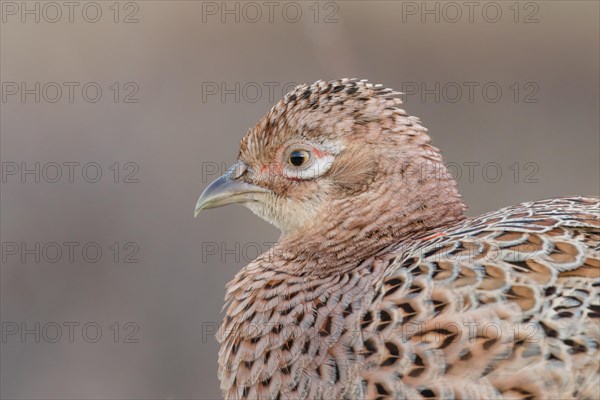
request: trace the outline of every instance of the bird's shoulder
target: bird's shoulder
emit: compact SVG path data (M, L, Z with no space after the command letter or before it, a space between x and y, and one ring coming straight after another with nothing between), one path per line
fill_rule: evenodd
M600 302L600 203L598 198L571 197L524 203L463 221L423 236L408 245L398 245L380 257L387 261L373 301L361 321L366 368L363 374L368 394L401 393L408 398L443 397L449 393L459 397L478 398L513 396L550 398L554 396L584 396L597 385Z
M385 279L410 272L439 286L449 285L453 287L472 286L483 289L494 289L498 284L490 281L519 276L518 281L544 287L552 283L559 276L599 277L600 267L597 263L600 236L600 198L582 197L568 197L522 203L461 221L453 225L427 233L408 243L403 243L388 248L384 257L389 261L383 277Z

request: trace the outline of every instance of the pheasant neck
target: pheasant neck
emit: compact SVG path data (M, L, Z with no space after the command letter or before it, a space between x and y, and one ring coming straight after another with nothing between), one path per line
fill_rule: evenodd
M276 248L276 256L282 258L287 271L296 274L312 274L323 275L350 270L365 260L391 245L400 244L408 245L416 238L464 219L465 206L457 190L456 183L442 165L444 173L438 174L398 174L379 180L382 182L376 189L361 193L352 198L333 202L329 211L324 218L306 229L293 232L283 236Z

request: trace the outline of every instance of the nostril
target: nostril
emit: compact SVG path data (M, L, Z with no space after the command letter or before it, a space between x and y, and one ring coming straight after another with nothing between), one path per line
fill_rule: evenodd
M247 165L243 162L238 162L233 166L232 166L230 170L231 178L234 179L238 179L244 175L247 171L248 170Z

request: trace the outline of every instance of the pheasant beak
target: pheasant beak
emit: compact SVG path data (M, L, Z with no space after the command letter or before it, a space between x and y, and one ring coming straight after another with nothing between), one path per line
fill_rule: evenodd
M262 187L244 182L238 179L245 172L247 167L242 163L237 163L225 174L214 181L205 189L199 198L196 205L194 217L196 217L202 210L207 209L215 208L229 204L238 203L243 203L251 201L257 201L255 194L269 192L269 190Z

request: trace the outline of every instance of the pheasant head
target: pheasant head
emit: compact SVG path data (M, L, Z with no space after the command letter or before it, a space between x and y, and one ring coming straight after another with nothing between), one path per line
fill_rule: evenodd
M400 106L399 92L363 81L345 79L329 82L322 81L298 86L274 106L242 139L237 161L227 173L209 185L200 197L196 206L196 215L202 210L239 202L283 231L280 242L289 242L315 256L334 256L338 261L350 253L355 260L362 252L368 254L400 239L425 232L463 217L464 207L454 181L444 166L439 150L429 144L430 138L418 119L407 114Z

